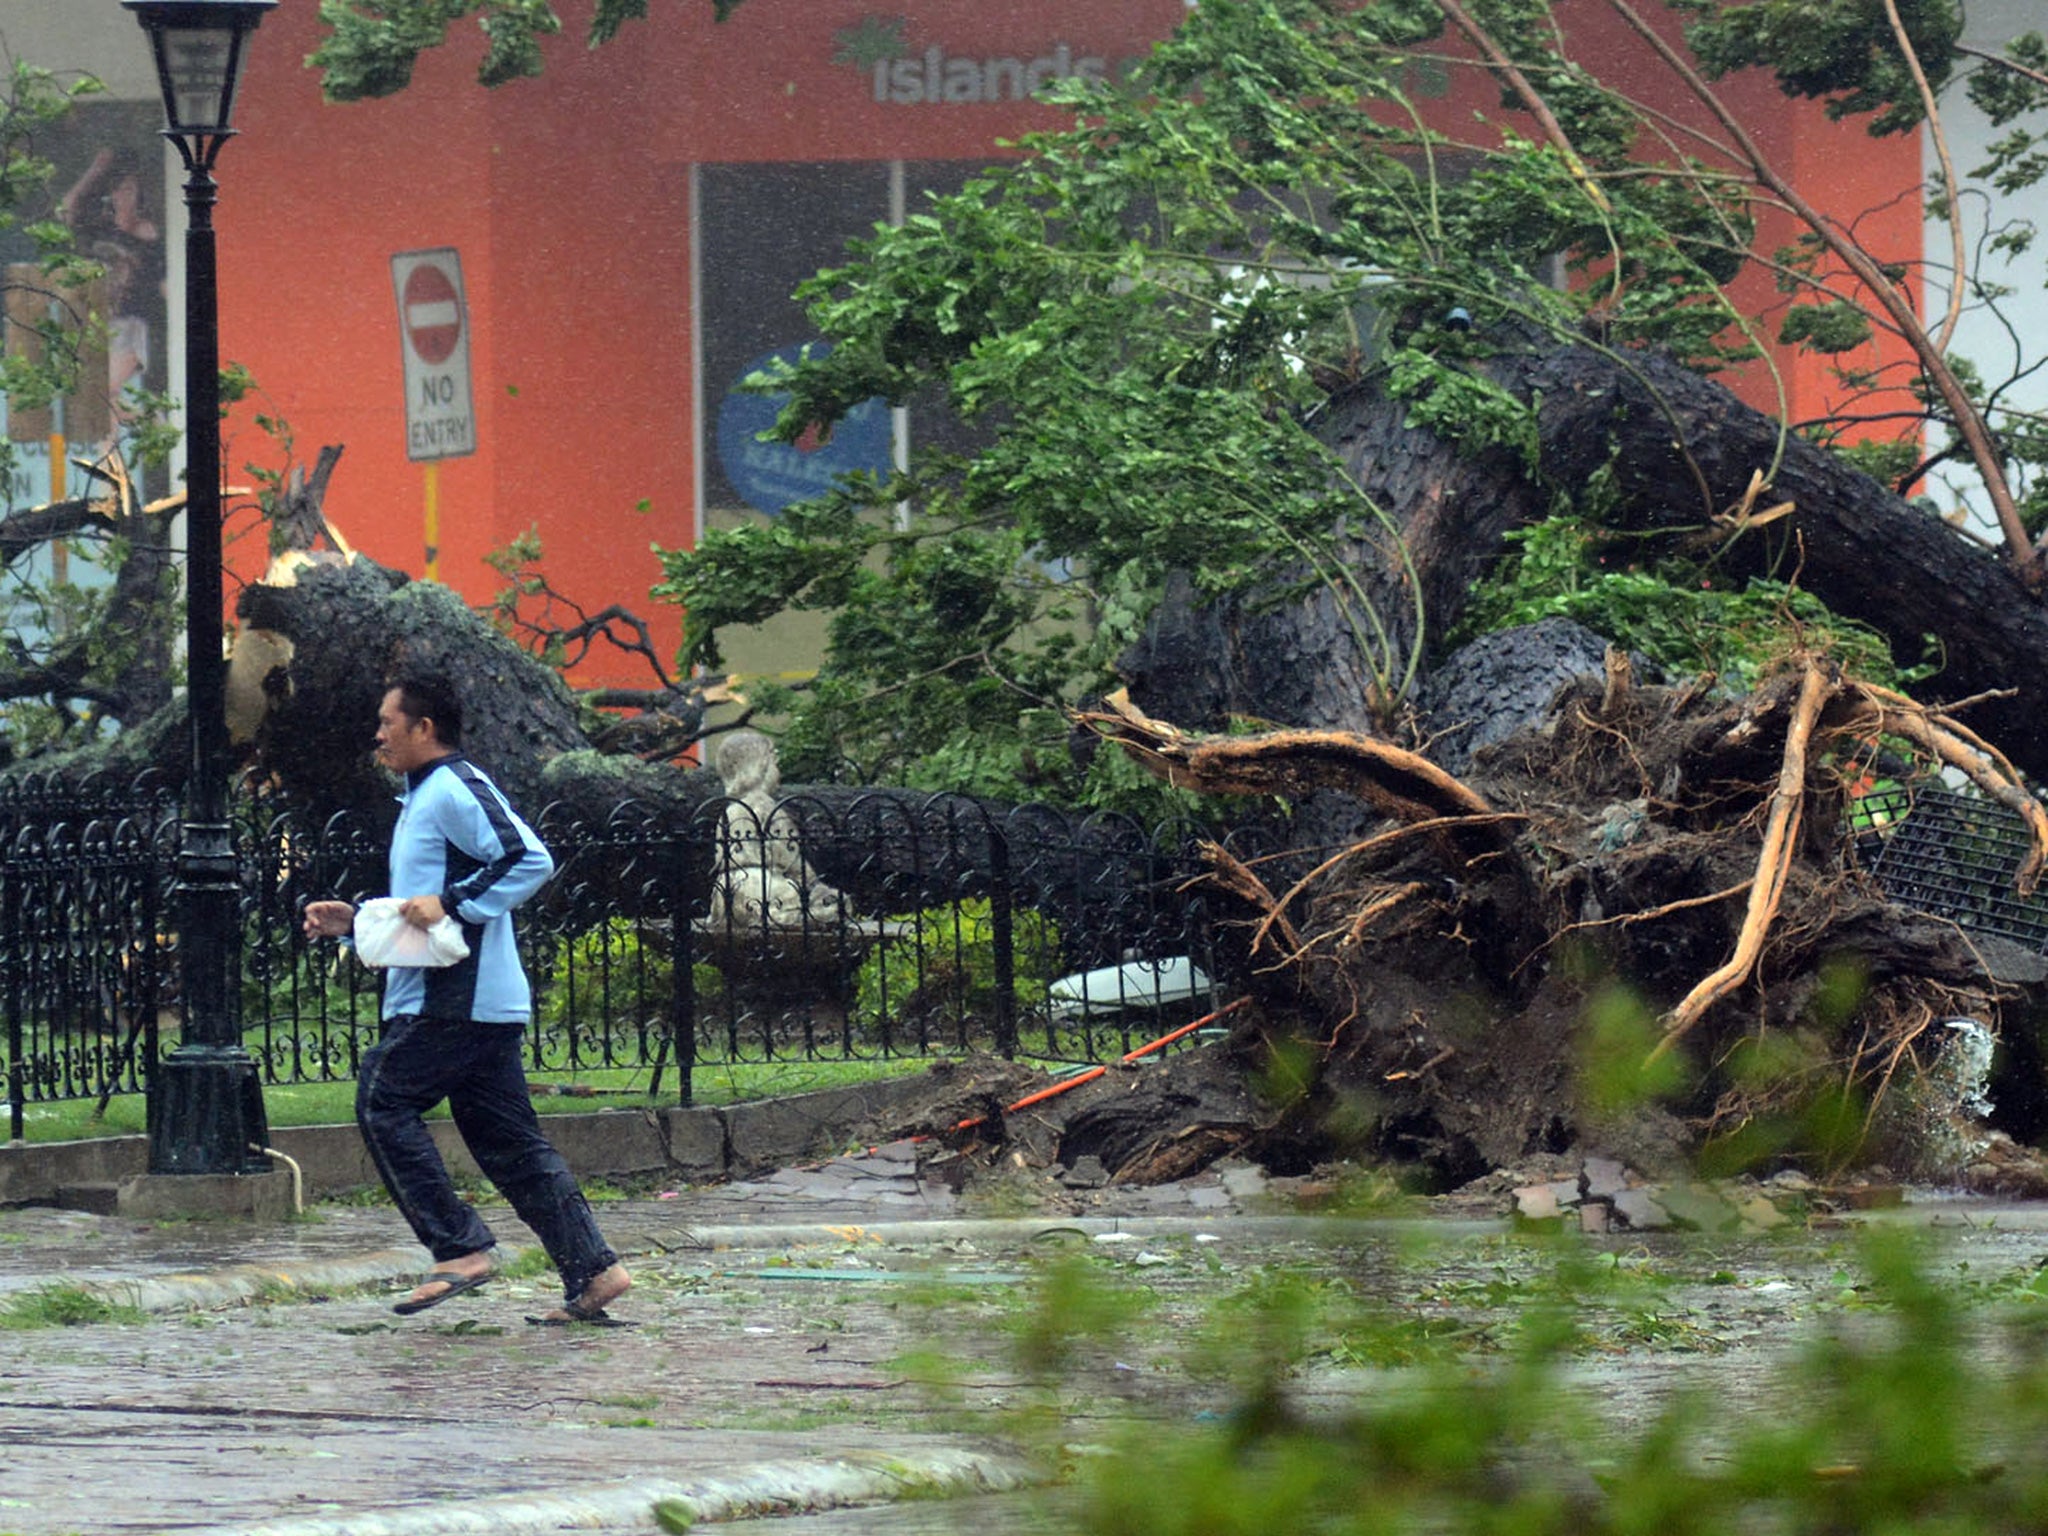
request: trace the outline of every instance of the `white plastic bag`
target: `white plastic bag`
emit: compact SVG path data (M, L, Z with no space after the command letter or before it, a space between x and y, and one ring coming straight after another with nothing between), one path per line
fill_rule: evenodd
M470 950L454 917L445 915L430 927L421 928L402 917L399 897L372 898L360 904L355 913L353 936L357 953L364 964L375 967L442 968L467 958Z

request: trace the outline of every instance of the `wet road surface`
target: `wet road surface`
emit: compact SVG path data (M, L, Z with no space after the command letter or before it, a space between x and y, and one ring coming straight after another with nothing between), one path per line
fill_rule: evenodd
M858 1212L736 1202L606 1205L600 1219L633 1255L632 1329L540 1328L525 1323L559 1297L553 1276L517 1262L493 1284L408 1320L388 1312L419 1258L390 1209L331 1207L287 1228L153 1227L56 1211L0 1210L0 1301L18 1305L54 1274L99 1280L141 1274L193 1288L193 1302L79 1325L0 1330L0 1532L362 1532L561 1530L563 1497L613 1495L603 1529L656 1530L643 1489L867 1456L892 1465L959 1449L1023 1464L1031 1449L1020 1411L1046 1399L1010 1347L1038 1294L1031 1277L1067 1258L1152 1303L1127 1333L1077 1349L1061 1382L1065 1435L1085 1439L1139 1417L1187 1423L1228 1410L1227 1389L1191 1368L1186 1347L1219 1298L1289 1276L1394 1306L1400 1321L1383 1353L1319 1359L1298 1383L1305 1404L1342 1407L1453 1341L1481 1350L1510 1337L1557 1245L1532 1247L1495 1222L1370 1224L1273 1218L1181 1190L1123 1218L865 1223ZM1853 1261L1853 1233L1802 1231L1749 1237L1584 1239L1570 1251L1632 1282L1595 1300L1574 1380L1612 1415L1638 1420L1681 1383L1707 1381L1720 1393L1769 1392L1773 1366L1808 1331L1836 1315ZM1014 1495L789 1517L774 1536L921 1536L959 1529L1008 1536L1059 1528L1058 1503ZM2021 1287L2047 1245L2048 1212L1964 1205L1909 1214L1920 1225L1937 1219L1936 1262L1980 1287ZM223 1301L204 1286L224 1266L279 1278L277 1292ZM322 1285L321 1274L353 1275L388 1270L382 1282ZM524 1231L492 1211L511 1251Z

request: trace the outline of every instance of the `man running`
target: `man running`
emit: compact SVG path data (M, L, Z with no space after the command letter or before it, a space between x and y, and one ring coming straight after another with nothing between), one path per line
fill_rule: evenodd
M523 1028L531 1014L531 990L516 949L511 911L553 874L553 858L491 780L463 752L461 703L445 677L416 671L400 678L382 697L375 740L377 761L405 779L389 855L390 887L406 920L425 929L453 915L470 949L467 959L442 968L391 966L384 980L381 1039L361 1060L356 1101L357 1121L385 1186L435 1264L393 1311L410 1316L490 1281L495 1235L457 1191L422 1116L444 1099L476 1163L541 1241L564 1281L564 1304L528 1321L544 1325L612 1322L604 1309L627 1291L632 1280L597 1228L589 1204L562 1156L541 1134L522 1065ZM349 902L322 899L305 906L304 930L309 937L337 937L351 932L355 910Z

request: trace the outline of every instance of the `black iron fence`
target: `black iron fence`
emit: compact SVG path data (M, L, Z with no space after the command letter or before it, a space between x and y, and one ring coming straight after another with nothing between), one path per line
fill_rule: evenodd
M1975 933L1999 936L2037 951L2048 950L2048 890L2021 896L2017 879L2033 844L2021 814L1979 794L1928 784L1858 801L1859 833L1866 861L1890 900L1948 919Z
M526 1054L535 1071L577 1073L626 1068L635 1087L689 1101L693 1069L716 1063L870 1059L971 1049L1085 1062L1125 1053L1217 1006L1208 911L1188 886L1197 831L1034 807L998 809L965 797L835 789L766 806L714 799L677 818L625 803L596 821L551 808L533 820L557 860L557 875L519 914L521 944L536 995ZM138 1092L180 1026L174 866L178 805L159 785L19 786L0 794L0 1076L16 1139L26 1104ZM349 1080L378 1033L379 977L344 944L303 938L299 912L309 898L383 895L387 824L347 815L316 826L262 799L238 800L237 843L243 882L242 1037L267 1085Z

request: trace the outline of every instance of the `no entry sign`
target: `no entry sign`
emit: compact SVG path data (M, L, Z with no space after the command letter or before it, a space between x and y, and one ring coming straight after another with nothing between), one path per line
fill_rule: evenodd
M392 264L402 343L408 459L426 461L470 454L476 450L476 433L470 380L468 327L458 253L452 247L394 254Z
M446 363L463 337L463 308L458 288L440 264L422 263L414 267L404 283L401 305L408 343L423 363L436 366Z

